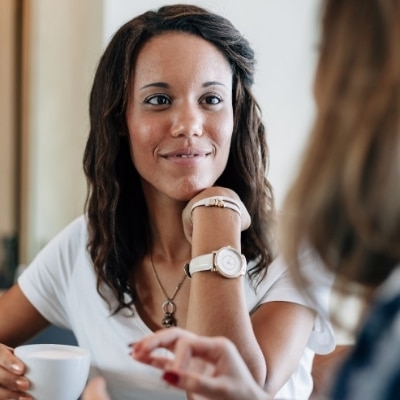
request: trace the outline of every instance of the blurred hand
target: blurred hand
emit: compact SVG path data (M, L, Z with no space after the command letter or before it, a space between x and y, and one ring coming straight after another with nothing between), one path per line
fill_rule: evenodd
M180 328L169 328L157 332L132 345L132 357L136 360L164 370L163 379L170 384L191 393L199 394L211 400L264 400L268 398L266 393L256 383L233 343L226 338L218 337L202 337ZM174 354L173 358L158 356L152 352L159 348L167 349Z
M25 366L13 353L13 349L7 346L0 344L0 399L19 399L28 400L32 398L22 392L26 391L29 387L29 382L23 375L25 371Z

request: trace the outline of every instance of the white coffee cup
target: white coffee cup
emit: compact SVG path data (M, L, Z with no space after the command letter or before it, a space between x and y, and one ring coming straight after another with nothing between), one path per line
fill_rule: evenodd
M20 346L14 349L14 353L27 367L25 375L29 380L31 384L30 388L27 392L36 400L77 400L83 391L88 378L90 363L90 356L88 351L78 346L72 346L52 344L33 344Z

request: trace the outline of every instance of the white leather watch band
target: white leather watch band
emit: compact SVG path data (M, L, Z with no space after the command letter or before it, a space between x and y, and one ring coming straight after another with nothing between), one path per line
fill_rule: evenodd
M190 275L191 275L197 272L208 270L213 270L214 264L214 260L215 252L207 254L198 256L195 260L197 262L193 263L190 263Z

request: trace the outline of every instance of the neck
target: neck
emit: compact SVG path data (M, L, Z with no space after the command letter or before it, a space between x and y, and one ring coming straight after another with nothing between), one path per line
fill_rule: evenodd
M164 199L156 201L148 201L148 205L151 233L152 252L154 259L161 259L169 263L174 263L179 265L185 262L190 258L191 252L191 246L184 234L182 222L182 211L186 204L183 202L178 202L171 199Z

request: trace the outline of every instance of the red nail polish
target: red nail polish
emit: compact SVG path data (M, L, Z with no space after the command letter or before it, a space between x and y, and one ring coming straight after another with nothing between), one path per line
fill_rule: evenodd
M179 378L178 374L174 373L176 372L167 371L163 374L162 378L171 385L177 386L176 385L178 384Z

